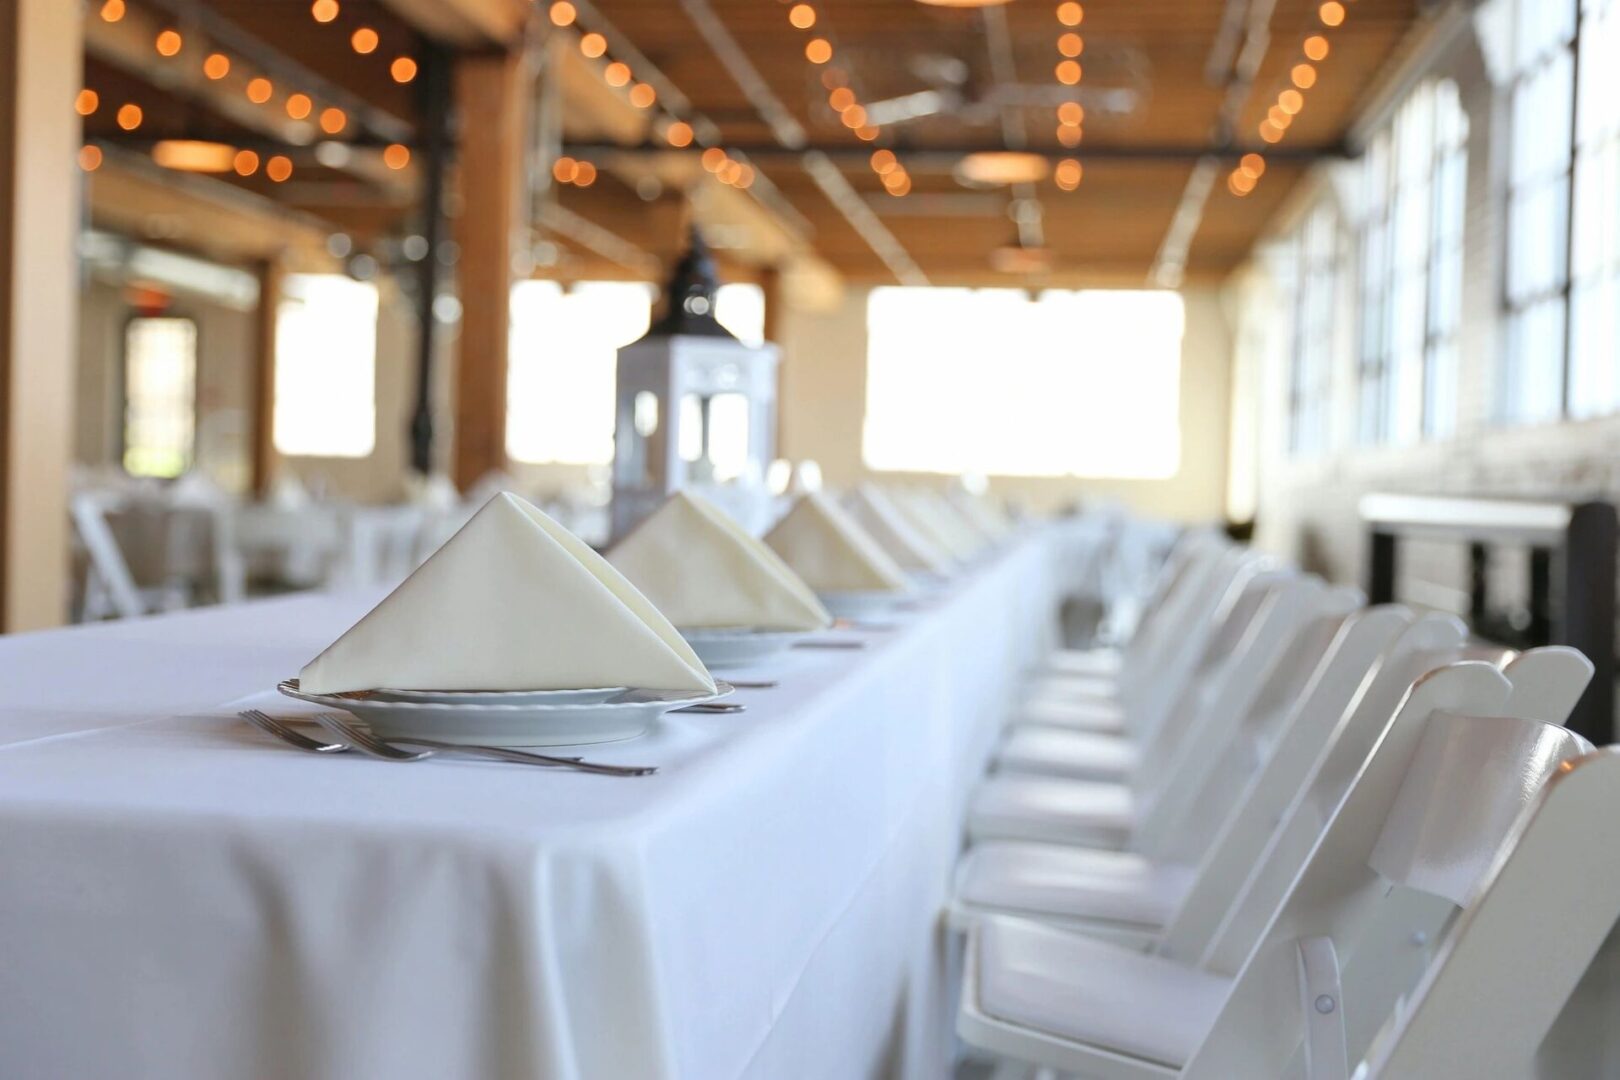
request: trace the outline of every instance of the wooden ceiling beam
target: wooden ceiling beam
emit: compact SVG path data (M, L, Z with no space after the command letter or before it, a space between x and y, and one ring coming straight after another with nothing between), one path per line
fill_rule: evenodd
M530 0L384 0L388 7L423 33L446 44L467 49L495 46L510 47L520 39L531 8Z

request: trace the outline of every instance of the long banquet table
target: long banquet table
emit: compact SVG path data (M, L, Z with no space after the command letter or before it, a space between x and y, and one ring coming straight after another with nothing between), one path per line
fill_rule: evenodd
M273 742L233 717L248 702L291 713L297 705L267 692L372 605L378 593L315 595L0 639L0 1076L7 1080L367 1078L557 1078L561 1080L944 1077L951 1049L953 946L939 919L958 847L962 805L984 764L1019 673L1049 644L1056 598L1087 542L1076 522L1034 530L888 627L827 634L866 642L862 650L802 649L734 677L779 679L776 689L737 691L746 713L671 715L648 737L576 751L601 760L660 764L658 776L630 780L454 759L404 766L346 755L314 758Z

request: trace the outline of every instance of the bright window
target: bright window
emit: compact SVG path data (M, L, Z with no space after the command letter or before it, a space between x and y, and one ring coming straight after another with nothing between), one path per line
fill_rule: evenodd
M290 275L284 279L277 323L273 436L277 451L288 456L366 457L374 450L376 422L375 377L378 294L376 287L341 275Z
M1573 416L1584 417L1620 411L1620 271L1620 133L1620 0L1584 0L1579 35L1579 72L1574 181L1575 221L1580 224L1573 237L1572 263L1569 410Z
M512 288L508 397L507 448L512 459L530 463L603 464L612 461L617 350L645 335L651 321L653 290L644 283L580 282L567 289L552 281L522 281ZM763 339L764 293L756 284L723 285L716 296L716 319L746 344L757 344Z
M129 320L125 330L123 456L124 468L133 475L173 478L186 471L192 462L195 437L197 328L192 319L171 317L140 317Z
M1339 221L1335 209L1326 202L1319 204L1307 218L1297 239L1297 255L1293 345L1289 384L1289 450L1294 456L1307 457L1322 454L1330 444L1330 414L1333 350L1338 284Z
M1501 417L1512 422L1556 419L1565 406L1566 289L1569 281L1569 223L1574 96L1574 39L1576 27L1576 0L1516 0L1505 262L1506 337L1496 404Z
M871 292L868 308L867 400L863 442L864 461L873 469L949 473L974 472L1001 475L1167 478L1178 472L1180 456L1179 381L1184 314L1180 295L1166 291L1045 291L1035 300L1024 290L885 287Z
M1358 437L1365 443L1413 441L1421 435L1444 436L1454 431L1457 405L1457 334L1460 312L1467 125L1454 82L1436 79L1419 85L1399 107L1391 127L1375 137L1363 162L1366 215L1362 235Z

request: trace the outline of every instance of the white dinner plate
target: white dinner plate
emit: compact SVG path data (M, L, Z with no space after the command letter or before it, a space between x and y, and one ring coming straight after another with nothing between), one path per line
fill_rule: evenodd
M699 691L623 690L596 701L558 701L554 692L422 692L450 700L398 700L399 690L384 698L376 692L317 694L303 692L294 678L278 684L279 692L305 702L352 713L383 739L421 738L453 743L519 747L574 745L623 740L643 734L667 711L722 698L735 690L730 684L718 680L716 694ZM486 703L485 699L501 698L500 703Z
M817 596L825 607L835 618L856 619L887 611L897 602L908 598L910 594L904 590L868 590L866 591L818 592Z
M703 663L710 669L739 666L754 663L782 653L810 635L796 631L768 631L743 628L699 629L678 630Z

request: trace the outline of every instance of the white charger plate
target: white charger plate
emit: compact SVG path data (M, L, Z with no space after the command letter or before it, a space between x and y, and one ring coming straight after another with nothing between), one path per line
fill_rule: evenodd
M823 605L835 618L856 619L888 611L894 604L911 596L908 590L863 590L865 591L818 592L817 595Z
M718 680L715 694L698 691L624 690L595 701L557 700L558 691L494 692L428 692L390 691L388 698L369 691L319 695L302 691L295 678L278 683L277 691L301 701L354 714L383 739L423 738L451 743L519 747L578 745L630 739L645 733L667 711L718 699L734 692L732 685ZM417 693L450 700L397 700L398 694Z
M678 630L705 666L711 669L742 666L764 660L788 650L810 635L797 631L770 631L741 628L698 629L698 628Z

